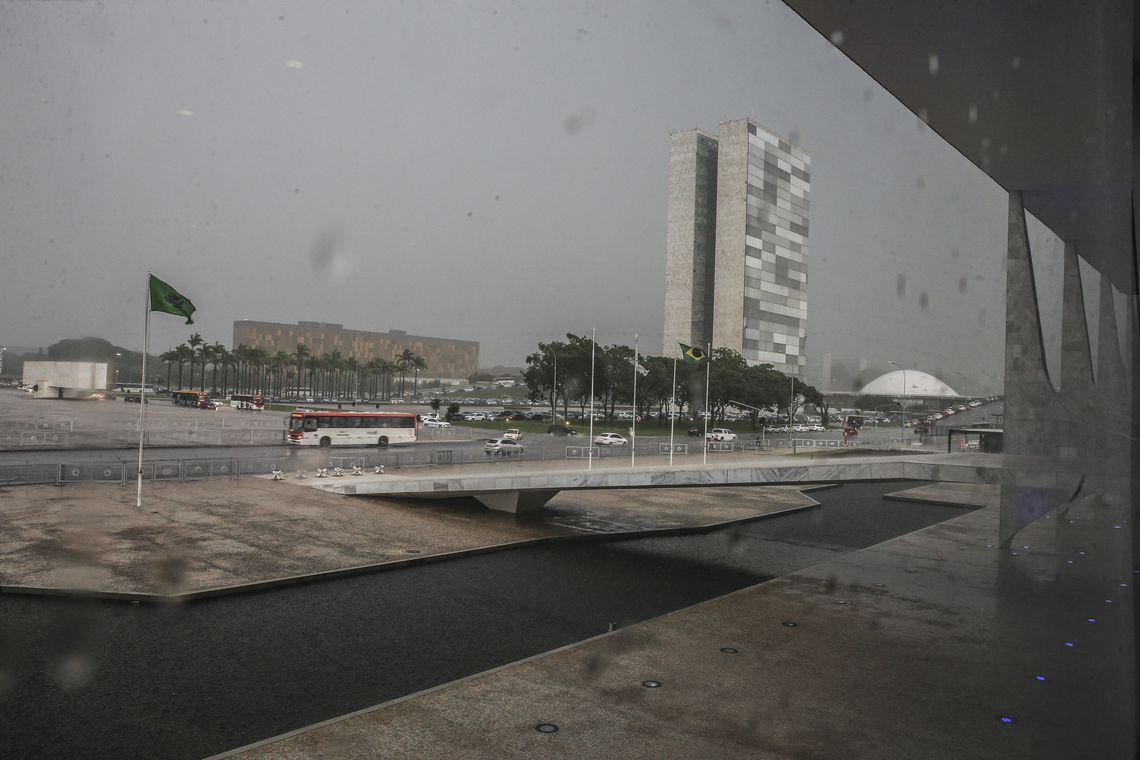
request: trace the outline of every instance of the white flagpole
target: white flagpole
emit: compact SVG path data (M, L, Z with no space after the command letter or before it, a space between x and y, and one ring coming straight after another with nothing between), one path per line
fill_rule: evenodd
M670 417L670 441L669 464L671 468L673 463L674 431L675 417L674 419L675 399L677 359L675 355L673 365L673 374L671 390Z
M138 458L136 506L141 509L142 505L143 448L146 428L146 366L149 349L149 325L150 303L150 275L148 271L146 293L144 300L145 311L144 328L144 347L142 363L140 398L139 445Z
M593 328L591 335L591 371L590 394L590 414L588 438L588 469L592 469L593 430L594 412L595 351L596 343L596 328Z
M711 370L711 343L709 343L706 355L706 392L704 410L705 410L704 435L703 465L707 465L708 439L708 425L711 414L709 408Z
M633 374L633 406L631 428L631 440L630 444L631 452L631 469L635 464L636 434L637 404L636 401L638 367L638 337L635 333L635 348Z

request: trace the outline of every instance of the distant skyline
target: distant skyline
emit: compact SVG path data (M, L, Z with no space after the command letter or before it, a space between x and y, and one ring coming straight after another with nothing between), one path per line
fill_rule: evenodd
M228 343L234 320L337 322L353 329L438 335L481 342L481 365L520 364L536 343L597 328L598 340L661 349L665 255L665 194L669 133L747 116L804 147L813 157L809 353L895 361L937 373L944 366L1000 378L1004 353L1005 193L780 3L635 1L616 5L429 2L286 7L189 1L175 4L9 3L0 30L0 135L0 340L34 346L91 334L141 349L145 273L149 269L190 297L198 308L192 328L171 317L152 321L152 346L170 347L197 330L209 341Z

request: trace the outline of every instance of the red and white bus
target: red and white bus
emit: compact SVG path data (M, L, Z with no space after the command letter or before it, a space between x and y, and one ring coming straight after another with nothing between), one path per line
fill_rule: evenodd
M379 413L359 412L308 411L291 413L286 419L287 442L295 445L338 446L357 445L371 445L386 446L396 444L411 443L416 440L417 426L416 415L412 413Z
M230 404L232 408L259 411L264 410L264 401L262 396L258 394L232 394Z

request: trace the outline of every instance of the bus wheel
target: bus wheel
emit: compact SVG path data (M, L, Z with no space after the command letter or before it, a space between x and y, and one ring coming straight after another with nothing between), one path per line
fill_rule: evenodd
M378 446L383 447L387 447L389 441L387 436L380 436L378 442Z
M319 444L321 448L326 448L331 446L331 439L328 437L321 437Z

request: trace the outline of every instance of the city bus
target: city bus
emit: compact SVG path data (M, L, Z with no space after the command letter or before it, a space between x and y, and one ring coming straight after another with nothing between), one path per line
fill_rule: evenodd
M190 406L202 409L215 409L216 407L214 403L205 392L193 390L179 390L171 393L171 400L172 404L177 405Z
M230 404L232 408L259 411L264 410L264 402L263 397L259 394L232 394Z
M118 383L111 388L115 392L127 395L134 395L142 393L143 385L139 383ZM149 396L156 394L156 386L148 383L145 387L146 395Z
M293 412L286 418L287 442L296 445L314 445L322 447L348 445L372 445L383 446L415 442L417 430L416 414L412 413L381 413L317 411L313 412Z

